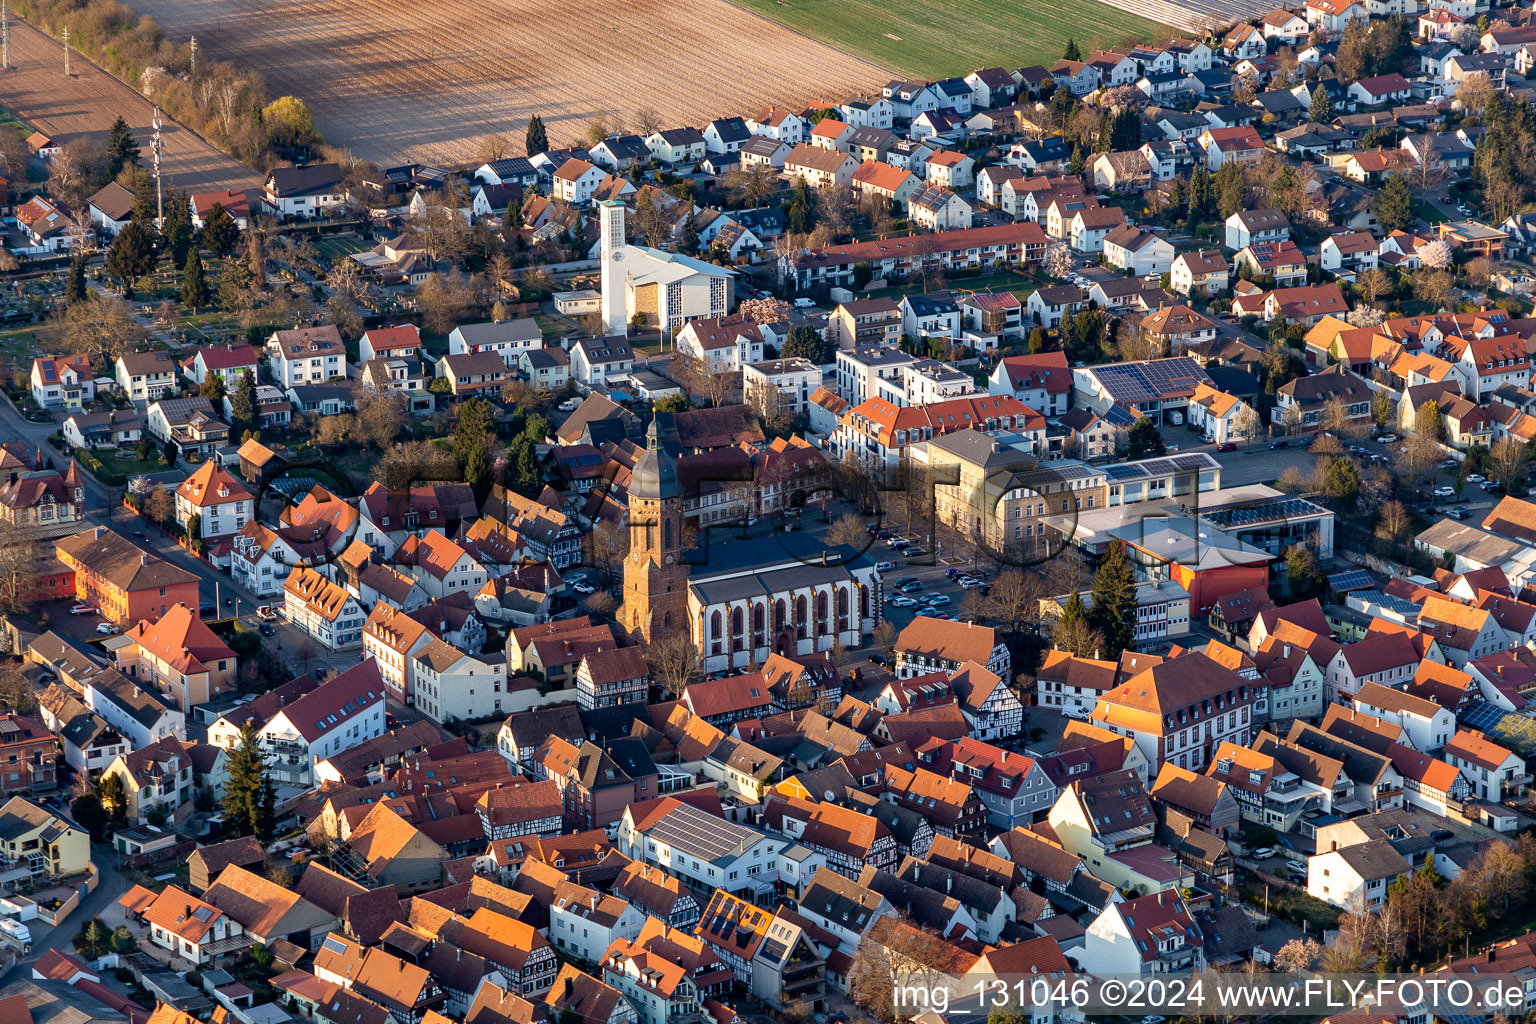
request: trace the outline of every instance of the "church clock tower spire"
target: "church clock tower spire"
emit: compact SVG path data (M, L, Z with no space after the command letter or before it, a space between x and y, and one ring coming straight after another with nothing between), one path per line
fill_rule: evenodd
M683 539L682 490L678 482L675 459L663 449L658 425L653 417L646 435L646 449L632 472L628 495L630 543L623 574L623 602L618 616L625 631L647 643L680 630L687 636L687 568L682 559Z

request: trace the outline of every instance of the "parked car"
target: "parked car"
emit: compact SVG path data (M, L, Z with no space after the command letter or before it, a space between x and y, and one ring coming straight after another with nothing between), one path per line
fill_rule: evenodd
M1479 484L1485 481L1486 478L1481 474L1473 473L1466 476L1465 480L1470 483Z
M559 410L568 412L573 411L579 407L581 403L581 399L573 397L561 402L558 406Z
M889 571L895 568L895 563L890 561L880 561L876 563L875 568L877 572L882 573Z
M1455 488L1448 486L1441 486L1436 488L1433 493L1436 498L1450 498L1455 496Z
M261 635L265 637L273 637L275 634L275 630L273 626L267 623L261 623L258 628Z
M1238 450L1236 442L1230 441L1226 441L1217 444L1216 449L1219 452L1229 452Z
M1289 448L1290 444L1288 440L1282 439L1273 442L1268 446L1272 450L1276 450Z
M923 590L923 584L919 581L914 581L904 585L899 588L902 593L913 593Z
M1454 838L1455 834L1451 829L1436 829L1431 832L1431 838L1436 841L1442 841Z
M1288 860L1284 865L1294 873L1305 875L1307 874L1307 865L1297 860Z
M890 598L890 603L897 607L914 607L917 603L913 598L900 595Z
M116 633L116 628L113 624L106 622L102 622L97 625L96 629L96 633L104 636Z
M588 595L596 593L597 588L588 584L582 583L578 583L572 586L576 592L584 595Z
M95 614L97 610L91 606L83 603L73 605L70 610L71 615Z
M1445 513L1448 517L1458 521L1464 521L1471 518L1471 514L1467 509L1450 509Z
M1274 848L1270 847L1264 847L1253 850L1251 856L1257 860L1264 860L1275 856L1276 852Z
M887 547L899 550L910 546L910 541L904 538L898 537L893 537L887 541Z
M931 607L937 607L949 605L952 601L947 595L937 594L927 598L926 603Z
M905 547L902 552L905 557L919 557L927 554L926 550L921 547Z
M1396 442L1399 437L1395 434L1389 433L1380 436L1378 439L1379 443L1386 444Z

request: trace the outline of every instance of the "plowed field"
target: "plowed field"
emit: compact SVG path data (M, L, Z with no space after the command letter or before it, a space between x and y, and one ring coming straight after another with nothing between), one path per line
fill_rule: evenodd
M40 31L11 16L13 69L0 72L0 105L62 144L88 137L102 138L119 113L135 131L147 164L153 105L120 81L90 63L76 51L71 58L71 78L63 77L63 46ZM257 172L233 159L193 132L166 118L162 131L164 146L162 165L168 187L205 191L259 187Z
M532 114L543 116L553 145L581 138L594 113L624 118L647 106L659 112L664 126L702 125L713 117L749 113L764 105L836 100L884 84L891 76L881 69L721 0L588 0L553 4L547 0L131 0L136 11L153 16L176 39L193 33L212 56L237 62L263 73L274 96L289 92L310 102L326 139L380 164L417 160L461 164L480 159L483 137L503 134L512 153L521 152L524 125Z

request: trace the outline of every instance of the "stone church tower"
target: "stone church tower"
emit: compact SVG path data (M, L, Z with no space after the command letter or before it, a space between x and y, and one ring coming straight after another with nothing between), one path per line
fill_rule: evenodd
M646 435L646 450L633 469L628 494L630 549L624 563L622 605L619 612L619 624L628 633L646 642L680 631L688 636L687 607L688 568L683 561L682 491L677 479L675 459L662 449L659 429L653 418Z

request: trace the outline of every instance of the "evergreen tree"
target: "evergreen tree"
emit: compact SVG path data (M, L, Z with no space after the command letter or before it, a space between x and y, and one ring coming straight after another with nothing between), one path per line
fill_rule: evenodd
M1086 612L1080 594L1074 590L1062 606L1062 612L1057 621L1058 628L1066 626L1073 626L1086 621Z
M1149 418L1143 416L1138 418L1128 432L1128 448L1127 459L1132 460L1160 456L1166 453L1166 446L1157 428Z
M85 258L83 254L77 252L71 259L65 290L65 301L68 306L85 300L88 295L85 270Z
M792 327L780 354L784 358L804 358L818 365L827 365L835 360L835 351L832 344L820 332L809 326L803 324Z
M222 402L226 395L226 390L223 377L216 373L209 372L199 390L199 395L217 405Z
M1167 193L1169 210L1172 215L1176 217L1182 213L1187 213L1188 194L1185 179L1176 173L1170 181Z
M109 276L121 283L125 297L131 299L133 295L133 285L138 279L152 272L156 261L153 243L149 232L142 226L136 223L130 223L121 230L109 249L106 267Z
M699 248L700 240L696 222L696 209L691 200L687 200L689 207L684 224L683 231L679 244L680 248L686 253L696 253Z
M1081 61L1082 57L1080 49L1074 37L1070 37L1063 53L1063 59L1071 61Z
M264 755L260 747L255 726L248 722L241 730L240 743L231 754L228 761L227 775L221 802L226 828L232 830L234 837L257 834L260 827L264 785L269 785Z
M1100 112L1098 128L1096 139L1095 152L1107 152L1114 149L1114 130L1115 114L1107 109Z
M1416 220L1412 207L1412 196L1408 184L1400 177L1395 175L1388 178L1369 203L1370 210L1377 218L1386 232L1411 229Z
M187 193L176 191L169 195L161 228L161 246L167 251L173 266L185 266L188 252L193 248L194 234Z
M807 234L815 228L817 217L815 198L807 182L802 178L798 178L788 207L787 216L790 231L797 234Z
M1318 123L1326 123L1332 120L1332 103L1326 88L1320 83L1315 83L1310 100L1308 115L1310 121Z
M211 252L219 256L226 256L233 252L239 237L239 229L233 218L221 204L216 202L211 205L202 232L202 244Z
M1091 590L1092 608L1089 617L1090 624L1103 636L1106 648L1102 657L1108 660L1118 659L1120 653L1133 645L1135 638L1136 612L1136 588L1133 570L1122 541L1116 540L1111 542L1104 558L1096 572Z
M264 845L273 839L276 820L276 791L275 786L269 774L264 771L252 824L252 832Z
M107 142L108 176L114 179L124 167L136 165L140 157L140 147L134 140L131 130L124 118L119 114L109 129Z
M242 376L230 399L231 407L231 435L242 437L246 431L255 429L259 423L254 376L248 369Z
M1084 173L1085 165L1085 156L1080 145L1074 148L1072 152L1069 164L1069 173L1074 176L1080 176Z
M453 454L461 472L467 466L472 453L476 450L484 450L486 436L493 430L493 415L489 403L483 399L475 398L461 404L458 410L458 416L452 441Z
M1192 225L1202 222L1212 208L1212 195L1210 177L1203 162L1198 162L1190 176L1188 192L1188 212L1189 220Z
M1441 440L1444 434L1443 417L1437 400L1430 399L1422 403L1415 413L1414 422L1414 430L1418 433L1437 441Z
M491 491L493 480L493 468L483 445L477 445L470 450L463 469L463 480L472 487L478 505L483 504Z
M1339 455L1326 461L1324 468L1322 489L1325 496L1342 505L1353 505L1359 494L1361 483L1358 467L1352 459Z
M1112 124L1112 150L1119 152L1137 149L1142 145L1140 118L1136 111L1126 108L1115 113Z
M529 158L533 157L548 151L549 145L546 129L542 117L536 114L531 117L525 130L525 149Z
M103 774L98 783L96 796L110 820L120 819L126 812L128 802L124 783L120 774Z
M218 306L227 309L238 309L249 303L252 281L249 269L243 261L231 260L224 263L219 279L216 300Z
M587 234L586 217L578 214L571 233L571 244L574 259L584 261L587 257L587 252L590 247Z
M504 213L503 221L506 228L512 230L522 230L524 223L520 201L515 200L509 203Z
M1217 172L1214 183L1218 214L1223 220L1245 208L1246 188L1242 166L1234 162L1226 162Z
M1287 583L1293 598L1303 599L1312 593L1318 583L1320 574L1316 558L1311 549L1299 543L1290 548L1286 554Z
M510 486L513 491L527 498L536 498L542 490L542 480L533 441L529 435L525 433L516 438L510 448Z
M211 299L211 293L204 272L201 256L195 249L187 253L180 295L181 304L195 312L201 307L208 305Z

